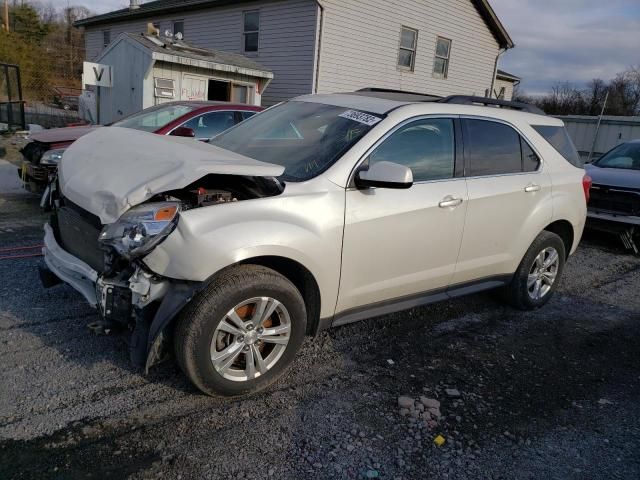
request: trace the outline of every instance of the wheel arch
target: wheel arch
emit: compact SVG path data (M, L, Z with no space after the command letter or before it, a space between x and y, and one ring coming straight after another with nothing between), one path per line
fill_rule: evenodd
M271 255L265 255L244 259L236 265L260 265L271 269L277 272L289 280L300 292L304 300L307 313L307 335L316 335L319 323L321 303L321 295L318 283L310 270L297 261L286 257Z
M543 230L548 231L557 235L561 238L565 247L565 254L567 258L570 255L572 250L575 236L574 229L572 225L569 221L565 220L557 220L546 226Z

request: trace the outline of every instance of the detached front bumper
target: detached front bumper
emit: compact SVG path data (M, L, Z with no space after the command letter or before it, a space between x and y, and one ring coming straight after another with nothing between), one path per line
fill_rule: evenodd
M53 229L49 224L44 224L45 232L43 254L46 265L53 274L82 294L89 304L96 308L105 320L115 320L126 323L130 320L134 326L129 348L132 362L147 370L161 358L166 338L165 329L196 293L206 286L206 282L169 281L137 268L128 278L117 281L112 278L106 278L80 259L66 251L58 244Z
M45 232L43 254L45 262L48 268L59 278L70 285L83 295L89 304L95 308L97 304L96 283L98 279L98 272L93 269L83 261L63 250L57 243L52 227L48 223L43 226Z

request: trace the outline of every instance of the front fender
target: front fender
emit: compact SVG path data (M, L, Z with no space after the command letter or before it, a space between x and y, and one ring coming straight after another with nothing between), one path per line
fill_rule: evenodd
M182 213L175 231L143 260L154 273L177 280L201 282L228 266L259 256L276 256L291 259L301 264L311 272L319 287L322 301L320 314L324 317L333 315L338 292L344 213L344 190L325 180L320 188L312 188L311 183L288 185L286 191L279 196L222 204L190 210Z

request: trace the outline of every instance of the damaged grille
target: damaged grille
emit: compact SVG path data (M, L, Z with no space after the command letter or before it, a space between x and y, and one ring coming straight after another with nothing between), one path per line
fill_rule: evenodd
M104 252L100 248L98 240L99 234L101 230L101 225L98 218L75 205L71 204L67 201L64 206L57 209L55 215L54 230L58 241L63 249L86 263L98 272L103 272L105 268L104 259Z
M592 209L605 211L620 214L636 216L640 216L640 190L627 189L594 184L591 188L589 206Z
M42 155L51 148L46 144L35 141L33 141L26 144L20 151L26 160L30 162L35 165L39 164Z

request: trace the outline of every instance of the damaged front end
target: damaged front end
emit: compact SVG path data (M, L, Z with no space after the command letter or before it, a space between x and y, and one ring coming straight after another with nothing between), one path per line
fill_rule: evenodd
M170 323L196 293L206 286L206 282L178 280L164 277L153 272L143 262L144 257L173 232L179 221L181 214L190 210L280 194L284 187L275 177L257 177L211 174L186 187L155 195L145 202L128 210L114 223L103 225L99 218L65 198L56 187L47 201L53 206L50 222L45 225L45 260L48 270L40 273L45 287L54 286L51 273L80 292L100 312L101 320L89 326L97 333L107 333L111 330L130 330L129 350L132 362L146 371L167 353L167 342L171 335Z
M146 149L143 155L138 155L138 165L127 169L137 175L146 167L147 173L155 168L153 177L146 182L128 176L111 161L111 171L106 171L104 160L98 154L87 160L89 145L85 139L93 136L98 141L108 141L113 134L111 126L88 135L72 145L64 157L58 178L47 192L46 204L52 209L50 221L46 224L43 253L47 269L40 272L44 287L50 287L62 281L74 287L100 314L101 320L91 325L94 330L104 332L113 329L130 331L130 355L134 364L147 370L163 356L171 330L170 323L198 291L206 286L206 282L171 278L158 274L145 265L144 259L176 229L182 215L191 210L277 195L283 191L283 184L276 178L283 168L232 154L214 147L186 144L179 150L183 158L172 168L167 168L167 162L159 169L164 150L176 150L175 140L168 143L161 137L149 134L121 132L118 139L122 146L123 136L129 136L132 142L145 140ZM102 170L100 175L88 167L92 164ZM201 158L204 152L209 158Z
M98 129L81 137L65 151L56 179L51 184L43 201L52 211L49 223L45 225L43 257L48 268L40 274L46 288L62 281L74 287L100 314L101 320L92 325L95 330L126 329L131 332L130 352L133 362L146 370L162 356L163 348L170 333L168 325L206 282L171 278L158 274L145 265L144 259L176 229L182 215L191 210L281 194L283 186L276 177L282 173L283 167L265 163L189 139L171 138L129 129L109 127Z

